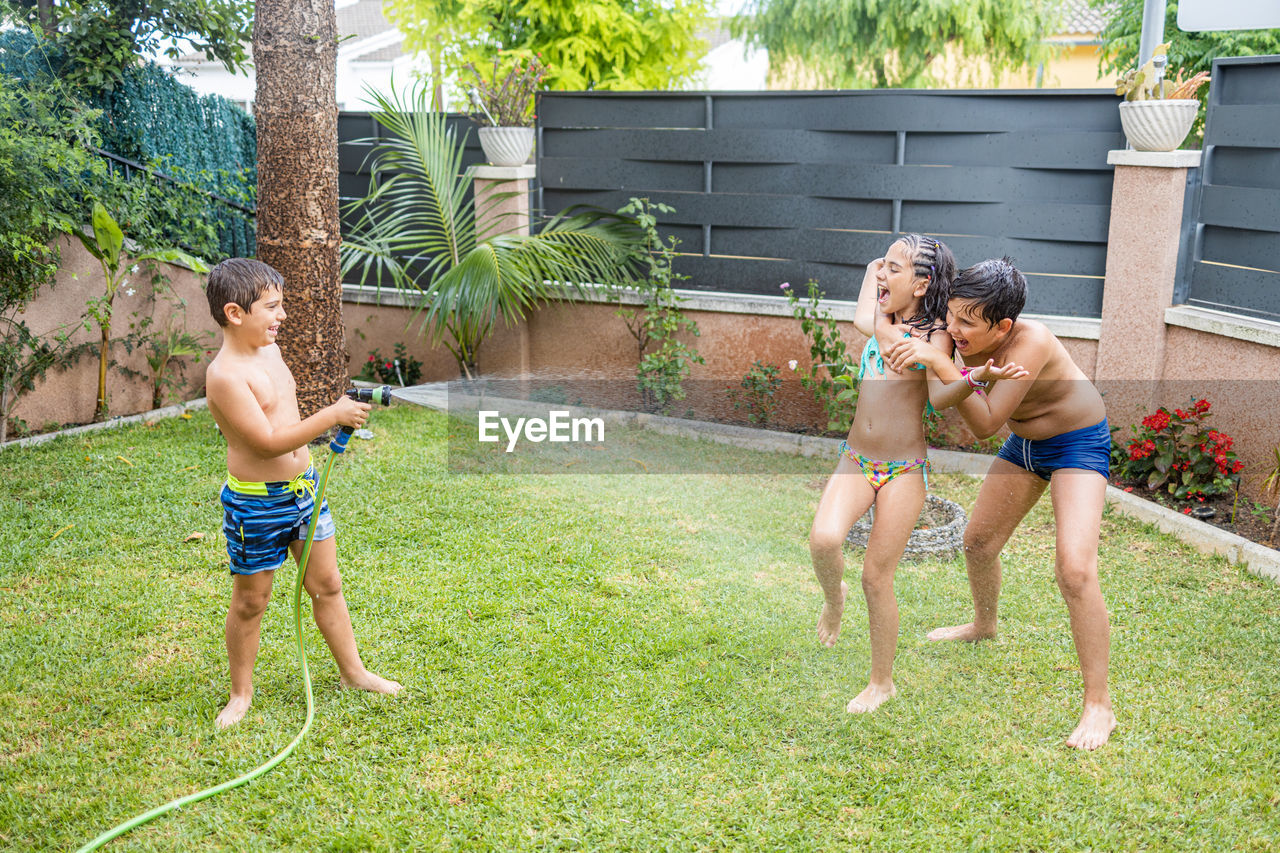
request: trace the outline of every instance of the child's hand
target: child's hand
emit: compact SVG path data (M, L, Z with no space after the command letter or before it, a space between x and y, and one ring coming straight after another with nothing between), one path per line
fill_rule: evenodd
M987 363L973 369L970 373L976 381L989 382L1000 380L1023 379L1031 374L1022 366L1017 364L1008 364L995 368L993 359L989 359Z
M886 366L895 372L899 373L917 363L922 364L928 367L933 365L934 359L941 353L937 349L922 339L911 337L895 341L881 352Z
M344 395L329 407L334 411L337 425L360 429L368 419L371 408L371 404L353 400Z

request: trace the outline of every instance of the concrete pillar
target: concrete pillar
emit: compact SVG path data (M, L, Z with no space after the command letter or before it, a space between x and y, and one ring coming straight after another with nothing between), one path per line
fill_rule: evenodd
M505 234L530 234L531 206L529 181L536 176L536 166L529 164L513 167L481 165L471 167L476 207L476 228L479 239ZM518 324L519 356L519 376L524 379L531 375L531 345L527 319Z
M536 166L527 164L514 167L504 167L481 165L471 167L477 212L477 232L481 238L498 234L510 233L529 234L531 204L528 181L536 176Z
M1200 164L1200 151L1148 152L1117 150L1108 152L1108 163L1116 165L1109 227L1102 314L1095 380L1103 394L1111 424L1123 426L1135 423L1157 406L1157 392L1164 373L1166 328L1163 312L1172 305L1184 212L1187 170Z

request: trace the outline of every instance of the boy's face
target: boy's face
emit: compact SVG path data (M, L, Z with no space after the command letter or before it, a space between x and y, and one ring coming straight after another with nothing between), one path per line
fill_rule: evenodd
M1012 325L1012 320L1003 319L993 326L981 315L981 305L974 300L952 299L948 302L947 323L947 332L952 337L956 350L963 356L974 356L994 351L1004 339Z
M917 300L927 291L928 279L916 275L913 262L906 245L901 242L894 242L886 253L884 263L877 274L877 303L882 313L889 314L900 314L912 308Z
M283 307L283 298L281 290L275 286L263 292L251 305L248 312L239 311L241 334L252 344L261 347L275 343L280 324L287 316Z

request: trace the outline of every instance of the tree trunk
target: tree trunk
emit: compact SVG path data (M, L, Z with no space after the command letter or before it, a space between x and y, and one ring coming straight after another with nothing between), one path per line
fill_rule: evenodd
M110 315L111 305L108 301L106 308L108 319L101 325L100 334L100 344L97 398L93 421L98 422L107 419L108 406L106 386L107 370L110 357Z
M342 319L339 244L336 76L337 33L334 0L260 0L256 7L252 50L257 70L256 113L258 149L258 258L284 275L286 318L277 341L297 382L299 407L304 418L337 399L348 383L348 360Z
M57 35L57 24L54 14L53 0L37 0L37 15L39 23L44 33L47 38L52 38Z
M433 83L432 94L432 109L442 113L445 109L443 90L444 76L442 54L442 37L437 35L435 44L431 52L431 71Z
M8 423L11 402L7 372L1 381L0 379L0 443L7 441Z

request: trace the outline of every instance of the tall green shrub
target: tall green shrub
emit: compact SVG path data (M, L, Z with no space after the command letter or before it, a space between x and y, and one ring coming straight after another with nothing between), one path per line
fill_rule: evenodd
M66 334L36 335L19 316L40 289L52 282L59 260L54 238L72 231L76 222L69 214L86 191L90 181L105 174L100 160L86 150L95 137L92 127L93 112L60 99L50 90L26 86L8 75L0 74L0 325L0 441L7 436L7 421L21 394L32 389L36 381L64 358L68 346Z
M694 363L704 363L704 358L678 336L683 332L696 338L700 333L696 322L686 316L681 307L686 300L675 292L672 285L689 277L674 272L673 262L679 241L674 236L664 241L657 229L657 213L674 213L673 208L661 203L653 203L647 198L633 198L619 211L619 215L634 216L646 236L636 252L636 265L642 271L636 281L629 283L640 300L640 307L633 308L620 306L616 313L623 319L637 344L637 380L642 402L646 410L667 412L671 403L685 398L683 383L690 373Z

